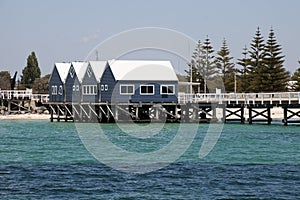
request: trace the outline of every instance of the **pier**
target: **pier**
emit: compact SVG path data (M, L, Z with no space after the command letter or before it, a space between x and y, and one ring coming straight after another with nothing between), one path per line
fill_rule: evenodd
M272 109L279 108L283 110L281 118L283 125L296 124L300 124L300 92L284 92L280 93L222 93L218 94L212 93L206 94L198 93L200 94L178 93L178 102L168 103L157 103L153 102L147 103L130 103L88 102L44 102L49 108L51 116L51 121L94 122L106 123L117 122L171 122L200 123L246 123L250 124L257 123L272 124Z
M1 114L8 113L20 113L33 112L37 103L46 108L50 115L50 122L57 121L112 123L117 122L159 122L208 123L233 123L250 124L257 123L272 124L272 110L276 109L282 109L282 114L281 119L283 125L294 124L300 124L300 92L264 93L219 93L221 94L211 93L206 94L200 93L196 94L182 93L178 93L178 102L166 103L159 103L155 102L143 103L144 102L134 103L84 102L49 102L49 94L33 94L31 90L0 90L0 98Z
M44 107L45 103L49 101L49 95L47 94L34 94L32 93L32 89L27 89L25 90L0 90L0 114L4 115L5 114L16 114L27 113L36 112L38 109L38 112L45 111L45 109L49 109ZM43 107L43 109L40 108Z

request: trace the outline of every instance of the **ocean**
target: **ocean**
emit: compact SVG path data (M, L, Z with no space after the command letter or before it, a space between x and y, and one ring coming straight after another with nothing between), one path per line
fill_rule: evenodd
M89 124L62 123L44 121L0 121L0 199L150 199L300 199L300 126L266 125L252 124L254 125L228 124L218 127L207 124ZM104 133L105 137L89 138L97 128ZM97 148L97 144L101 144L101 148ZM212 137L207 137L209 131ZM99 143L98 139L105 140ZM118 152L125 153L119 156Z

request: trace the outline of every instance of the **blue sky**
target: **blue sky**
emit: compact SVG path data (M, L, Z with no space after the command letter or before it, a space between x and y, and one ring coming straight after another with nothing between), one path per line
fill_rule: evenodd
M31 0L0 0L0 23L1 27L0 36L0 71L8 70L12 74L17 70L20 75L26 63L26 59L31 51L35 51L38 58L40 67L43 75L50 73L55 62L66 61L84 60L88 53L97 45L106 39L120 32L135 28L148 27L161 27L175 30L186 34L195 40L204 40L208 35L216 52L220 48L223 38L226 38L232 56L237 59L242 57L242 49L246 44L248 47L259 25L266 40L271 26L274 28L278 43L282 45L285 58L285 67L292 72L300 66L297 61L300 60L300 28L299 24L300 14L300 0L253 0L249 1L243 0L212 0L208 1L196 0L177 1L173 0L112 0L106 1L84 0L53 0L49 1Z

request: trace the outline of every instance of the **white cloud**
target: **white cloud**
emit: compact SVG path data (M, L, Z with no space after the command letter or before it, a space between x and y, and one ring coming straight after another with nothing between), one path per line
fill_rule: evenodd
M87 43L95 40L99 37L100 33L100 30L97 30L95 33L88 35L82 37L81 40L83 43Z

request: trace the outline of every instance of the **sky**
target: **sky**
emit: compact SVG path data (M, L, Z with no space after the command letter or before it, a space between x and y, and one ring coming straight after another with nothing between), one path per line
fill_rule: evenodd
M211 0L207 1L197 0L187 0L183 1L169 0L111 0L107 1L95 0L53 0L49 1L31 0L0 0L0 71L10 71L12 76L16 70L20 76L26 64L26 59L33 50L38 58L39 66L43 75L51 73L55 62L85 60L87 56L95 47L116 34L133 29L147 27L157 27L176 31L186 35L196 41L203 41L208 35L215 51L219 50L225 37L233 59L242 58L242 50L245 45L249 46L257 28L260 27L262 34L266 40L272 26L278 42L282 47L283 55L285 55L285 68L293 73L299 67L298 60L300 60L300 28L299 24L300 14L299 10L300 6L300 0L253 0L249 1L243 0ZM102 58L103 52L99 52L98 59L114 59L112 58ZM177 65L185 66L185 61L178 61ZM137 56L143 59L143 53ZM148 54L144 53L146 59Z

